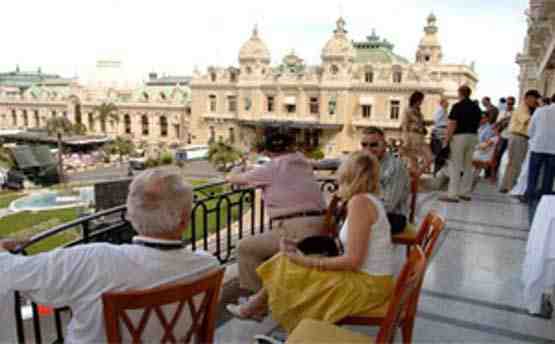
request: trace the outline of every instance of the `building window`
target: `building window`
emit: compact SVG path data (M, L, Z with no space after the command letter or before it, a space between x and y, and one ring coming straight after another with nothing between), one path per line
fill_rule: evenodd
M147 116L145 115L143 115L141 119L142 129L142 135L144 136L148 136L149 134L149 121Z
M27 110L23 110L23 123L24 127L28 127L29 126L29 122L28 117Z
M210 95L209 98L209 111L213 113L216 112L217 108L217 99L215 95Z
M215 72L211 72L210 75L211 82L216 82L217 78L217 76Z
M274 112L274 106L275 100L274 96L267 96L267 111L271 113L272 112Z
M393 82L397 84L400 84L403 80L403 73L399 70L397 70L393 72Z
M63 117L65 118L69 117L67 115L67 111L64 111L63 113Z
M229 141L231 144L235 143L235 136L234 129L235 128L231 127L229 129Z
M16 110L12 110L12 124L14 127L17 126L17 117Z
M237 97L235 96L228 96L228 112L232 113L237 111Z
M132 133L131 124L131 119L129 114L125 114L124 117L124 122L125 132L126 134L130 134Z
M76 104L74 108L75 118L75 122L79 124L82 124L81 106L80 104Z
M252 106L252 101L250 97L245 97L244 100L244 105L245 111L250 111L250 110Z
M372 71L366 71L365 74L365 82L368 83L373 83L373 81L374 75Z
M362 117L365 118L370 118L372 113L372 105L362 105L361 107L362 113Z
M297 112L296 111L296 105L294 104L289 104L285 105L286 112L290 114Z
M338 66L336 65L332 65L330 68L330 70L331 74L335 75L338 74L339 70Z
M165 116L161 116L159 119L160 131L160 135L163 137L167 137L168 133L168 124L167 117Z
M237 75L236 70L235 72L234 70L230 72L230 82L234 83L237 82Z
M95 130L95 124L94 117L93 113L88 113L88 124L89 130L94 132Z
M400 115L400 101L398 100L391 100L390 105L390 119L394 120L398 120Z
M181 136L181 132L180 128L181 129L179 124L175 124L174 126L175 136L176 138L180 138Z
M320 105L319 102L319 98L317 97L310 97L310 113L313 114L319 114L320 111L319 110Z
M34 110L34 116L35 126L37 129L40 125L39 111L38 110Z
M247 66L245 70L246 70L246 74L251 74L252 72L252 68L249 66Z
M52 111L51 113L51 117L53 118L57 117L57 115L56 111Z
M337 106L337 101L335 97L331 97L328 103L328 109L329 115L335 115Z
M212 126L209 127L210 133L209 139L208 143L211 144L215 142L215 128Z

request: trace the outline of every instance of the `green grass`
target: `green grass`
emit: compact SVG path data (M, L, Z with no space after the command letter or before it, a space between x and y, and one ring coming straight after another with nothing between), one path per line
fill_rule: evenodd
M4 193L0 193L0 209L6 208L9 207L10 203L15 200L24 196L24 193L16 192L2 192Z

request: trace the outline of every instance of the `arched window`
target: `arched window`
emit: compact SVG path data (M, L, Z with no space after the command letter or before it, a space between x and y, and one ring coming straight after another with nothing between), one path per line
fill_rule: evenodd
M142 129L142 135L144 136L148 136L149 134L149 121L147 116L145 115L143 115L141 119Z
M15 128L16 127L18 123L17 119L17 115L16 110L12 110L12 124Z
M130 134L132 133L131 124L131 119L129 114L125 114L124 117L124 124L125 132L126 134Z
M401 67L397 65L398 66L393 66L393 71L392 78L393 83L402 83L402 69Z
M95 130L95 122L93 113L89 112L88 115L88 127L89 131L94 132Z
M38 110L34 110L34 116L35 128L38 128L40 125L39 111Z
M163 137L167 137L168 133L168 124L167 117L165 116L161 116L159 119L160 131L160 135Z
M338 74L339 71L339 67L338 66L334 64L334 65L331 66L330 69L331 74L335 75Z
M27 110L23 110L23 123L24 127L28 127L29 126L29 122L28 117Z

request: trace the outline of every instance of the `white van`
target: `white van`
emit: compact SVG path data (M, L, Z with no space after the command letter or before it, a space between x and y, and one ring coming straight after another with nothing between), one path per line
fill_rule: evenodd
M208 155L209 149L208 145L190 145L183 148L177 148L175 155L175 160L178 161L205 160L208 159Z

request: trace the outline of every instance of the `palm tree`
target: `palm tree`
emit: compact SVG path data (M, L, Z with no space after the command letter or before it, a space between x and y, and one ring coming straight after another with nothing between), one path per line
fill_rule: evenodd
M110 102L108 103L104 102L99 105L95 106L94 110L97 114L96 119L100 121L102 133L106 133L106 121L114 122L119 123L118 107L114 103Z
M64 177L63 160L63 152L62 137L63 135L74 134L77 128L65 117L61 116L62 117L54 117L47 120L46 127L49 136L56 136L58 143L58 172L60 181L63 181Z
M241 159L242 153L232 145L222 140L217 141L209 145L208 160L220 170L225 170L227 165Z

